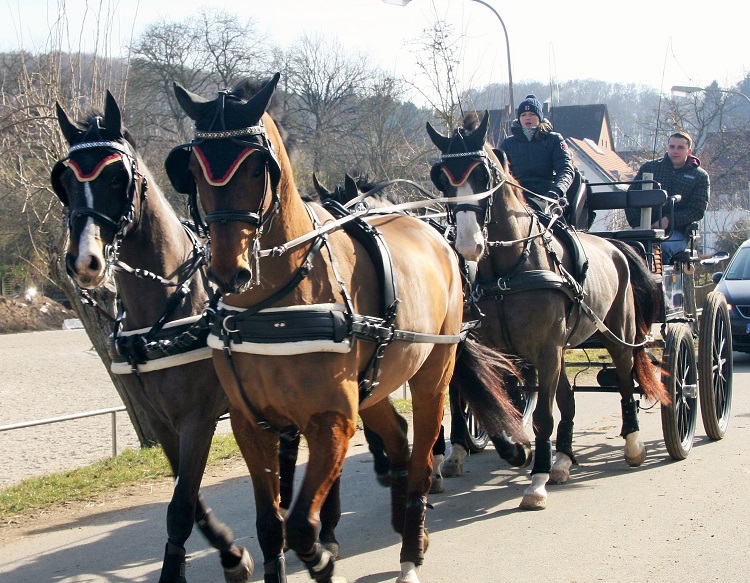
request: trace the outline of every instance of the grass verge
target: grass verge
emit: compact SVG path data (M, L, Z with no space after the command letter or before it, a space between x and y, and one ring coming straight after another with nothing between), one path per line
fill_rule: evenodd
M78 469L50 474L45 476L26 479L17 484L0 490L0 523L6 522L13 516L20 514L47 509L60 504L76 501L86 501L119 488L167 478L171 476L169 465L161 448L157 446L152 448L128 449L116 457L108 458ZM233 435L214 435L208 461L208 467L224 460L240 457L240 452ZM397 411L404 413L411 412L411 401L404 399L394 399L393 403Z

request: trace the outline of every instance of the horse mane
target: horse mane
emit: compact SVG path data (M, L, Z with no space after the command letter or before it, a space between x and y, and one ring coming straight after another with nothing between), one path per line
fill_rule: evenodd
M462 122L462 127L469 132L473 131L480 126L480 120L478 115L476 111L471 111L464 115Z
M399 201L396 195L383 189L367 198L367 200L371 205L374 203L378 206L383 205L398 204ZM330 195L323 198L326 200L333 200L343 205L353 199L342 184L338 184L330 191ZM358 191L363 194L368 192L380 184L378 182L374 182L370 179L368 174L357 174L354 178ZM323 202L318 192L301 195L306 202Z
M487 151L488 155L492 154L496 158L495 162L499 165L507 181L508 187L514 187L519 185L517 179L513 176L507 156L503 150L493 148L485 141L485 151ZM462 122L462 126L466 132L471 132L477 129L481 122L477 111L471 111L464 115ZM520 188L512 188L512 191L520 202L525 205L526 201L523 192Z
M78 118L75 122L83 132L87 132L96 127L96 118L104 119L104 114L99 108L92 107L82 113L80 118ZM132 146L134 150L137 150L137 145L135 139L123 123L121 130L124 139ZM105 127L104 130L109 129Z

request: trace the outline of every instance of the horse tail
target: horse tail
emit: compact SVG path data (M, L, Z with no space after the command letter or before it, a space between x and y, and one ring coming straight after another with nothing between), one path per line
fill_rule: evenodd
M617 240L610 240L624 255L627 259L630 270L630 284L634 300L636 332L636 343L643 342L649 333L652 325L658 320L663 308L663 297L661 283L658 277L650 271L643 256L630 244ZM653 401L658 401L663 404L670 404L671 399L646 351L644 345L634 349L634 370L637 381L648 398Z
M514 377L520 378L521 373L514 360L495 350L468 336L459 346L454 372L450 384L466 402L481 426L491 435L499 436L505 433L518 443L528 443L528 439L523 428L522 417L505 388L507 378Z

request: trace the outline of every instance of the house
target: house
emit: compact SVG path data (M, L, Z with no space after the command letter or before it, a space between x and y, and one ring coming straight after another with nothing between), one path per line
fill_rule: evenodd
M615 151L612 131L606 104L564 106L555 106L547 110L545 102L545 115L552 123L554 130L562 134L570 148L575 165L584 177L591 183L614 183L612 186L594 186L593 190L598 191L626 188L616 183L632 180L636 173ZM599 211L591 231L609 231L625 226L624 213L620 211ZM501 142L505 135L504 128L507 123L507 116L505 110L490 110L488 141L496 146Z

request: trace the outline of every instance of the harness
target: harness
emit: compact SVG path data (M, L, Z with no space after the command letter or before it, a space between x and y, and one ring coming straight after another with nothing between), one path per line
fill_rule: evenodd
M57 162L52 171L52 182L54 190L68 210L68 229L80 217L89 217L113 231L113 242L104 249L108 268L175 288L163 313L152 327L134 330L123 330L126 314L119 291L115 298L117 315L113 318L105 309L93 300L88 291L75 284L81 301L98 309L114 323L112 335L108 338L108 352L111 359L111 371L115 374L135 374L168 368L209 358L212 352L207 346L208 328L204 317L200 315L173 321L169 320L189 292L193 277L206 264L206 251L188 224L183 223L183 227L193 246L193 252L184 269L180 280L175 282L143 269L133 268L119 260L119 248L122 241L136 224L136 194L138 179L141 178L141 206L147 199L148 180L138 170L137 158L126 142L98 139L71 145L67 157ZM69 208L67 195L59 179L65 168L73 171L79 183L94 181L107 165L125 160L129 160L130 164L125 164L130 178L124 210L116 220L97 210L87 207ZM111 153L89 168L71 156L77 152L99 148ZM96 137L100 138L100 118L95 118Z
M396 279L389 249L381 233L358 216L342 224L345 232L363 245L374 265L379 283L381 317L367 316L355 313L350 295L336 269L336 260L328 244L327 236L321 235L316 238L302 265L286 285L264 301L250 308L241 309L219 302L212 308L213 316L208 345L229 355L234 351L268 355L289 355L316 352L348 353L357 339L376 343L376 348L369 362L359 374L360 404L369 396L377 385L378 367L388 345L395 341L418 342L440 344L457 344L463 339L463 335L437 335L396 329L394 325L399 303ZM327 249L344 303L274 308L270 307L292 291L311 270L314 258L324 245ZM327 201L324 206L343 217L349 212L336 201ZM307 207L314 225L319 226L317 216Z

